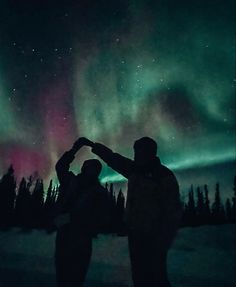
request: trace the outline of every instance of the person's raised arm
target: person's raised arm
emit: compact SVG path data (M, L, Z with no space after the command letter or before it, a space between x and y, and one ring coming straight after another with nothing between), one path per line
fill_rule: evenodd
M87 139L83 138L84 140L84 144L91 147L92 148L92 152L96 154L97 155L113 169L124 176L124 177L128 178L131 173L132 173L133 167L134 162L130 159L123 156L117 153L115 153L110 149L104 145L100 143L94 143Z
M71 149L68 151L66 151L58 161L55 166L57 175L59 180L60 184L64 184L68 181L70 174L69 170L70 164L74 159L75 157L76 152L84 145L83 140L79 139L73 144L73 145Z

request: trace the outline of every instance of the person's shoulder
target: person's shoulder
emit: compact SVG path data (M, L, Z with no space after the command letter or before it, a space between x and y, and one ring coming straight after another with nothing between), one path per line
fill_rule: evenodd
M161 172L163 176L168 177L176 178L176 177L173 171L171 170L166 166L162 164L161 165Z
M179 184L177 179L173 171L171 170L167 167L163 165L162 166L162 180L163 184L166 184L172 186L172 188L174 188L177 192L179 189Z

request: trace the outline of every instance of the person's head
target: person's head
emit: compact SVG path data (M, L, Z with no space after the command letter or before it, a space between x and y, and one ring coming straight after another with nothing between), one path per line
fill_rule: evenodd
M81 169L81 173L88 176L92 178L98 178L99 175L102 169L102 165L99 160L95 159L92 159L84 161L83 165Z
M134 148L134 158L135 162L141 165L145 164L151 161L156 157L157 149L157 143L151 138L147 137L143 137L135 141L133 148Z

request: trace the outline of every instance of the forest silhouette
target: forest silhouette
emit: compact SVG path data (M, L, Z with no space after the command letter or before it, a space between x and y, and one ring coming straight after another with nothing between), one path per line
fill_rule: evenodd
M23 177L17 185L13 167L11 165L7 171L0 179L0 230L7 230L13 227L19 227L24 230L37 229L43 229L48 232L52 232L56 230L53 221L57 208L59 187L58 185L53 186L52 179L46 189L44 184L43 179L34 177L33 175L28 178ZM209 189L207 183L202 187L199 186L195 187L191 184L186 201L182 200L183 212L181 227L207 225L216 225L221 224L236 223L236 175L233 182L232 198L227 198L224 203L221 197L220 183L216 183L214 193L214 200L211 202L209 198ZM115 191L113 182L105 185L107 199L109 203L110 217L106 230L102 230L101 233L108 234L116 234L122 236L126 236L125 215L125 198L123 190Z

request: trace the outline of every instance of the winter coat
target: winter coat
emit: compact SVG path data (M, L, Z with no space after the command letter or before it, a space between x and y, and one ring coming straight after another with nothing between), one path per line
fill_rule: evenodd
M60 184L57 208L57 213L59 216L64 214L68 220L65 220L64 223L69 223L72 229L79 232L88 233L95 235L103 230L109 219L107 198L106 193L106 189L99 183L98 179L91 180L87 175L81 174L76 175L69 170L69 166L74 158L74 154L68 150L61 158L56 165L57 174Z
M174 237L179 225L182 215L182 211L179 192L179 186L175 176L169 169L161 164L160 159L156 157L146 165L142 166L138 166L134 161L113 152L104 145L96 143L93 148L92 151L100 157L113 169L121 174L128 179L128 186L126 210L126 221L128 230L131 230L139 232L150 232L159 234L164 237L169 238Z

